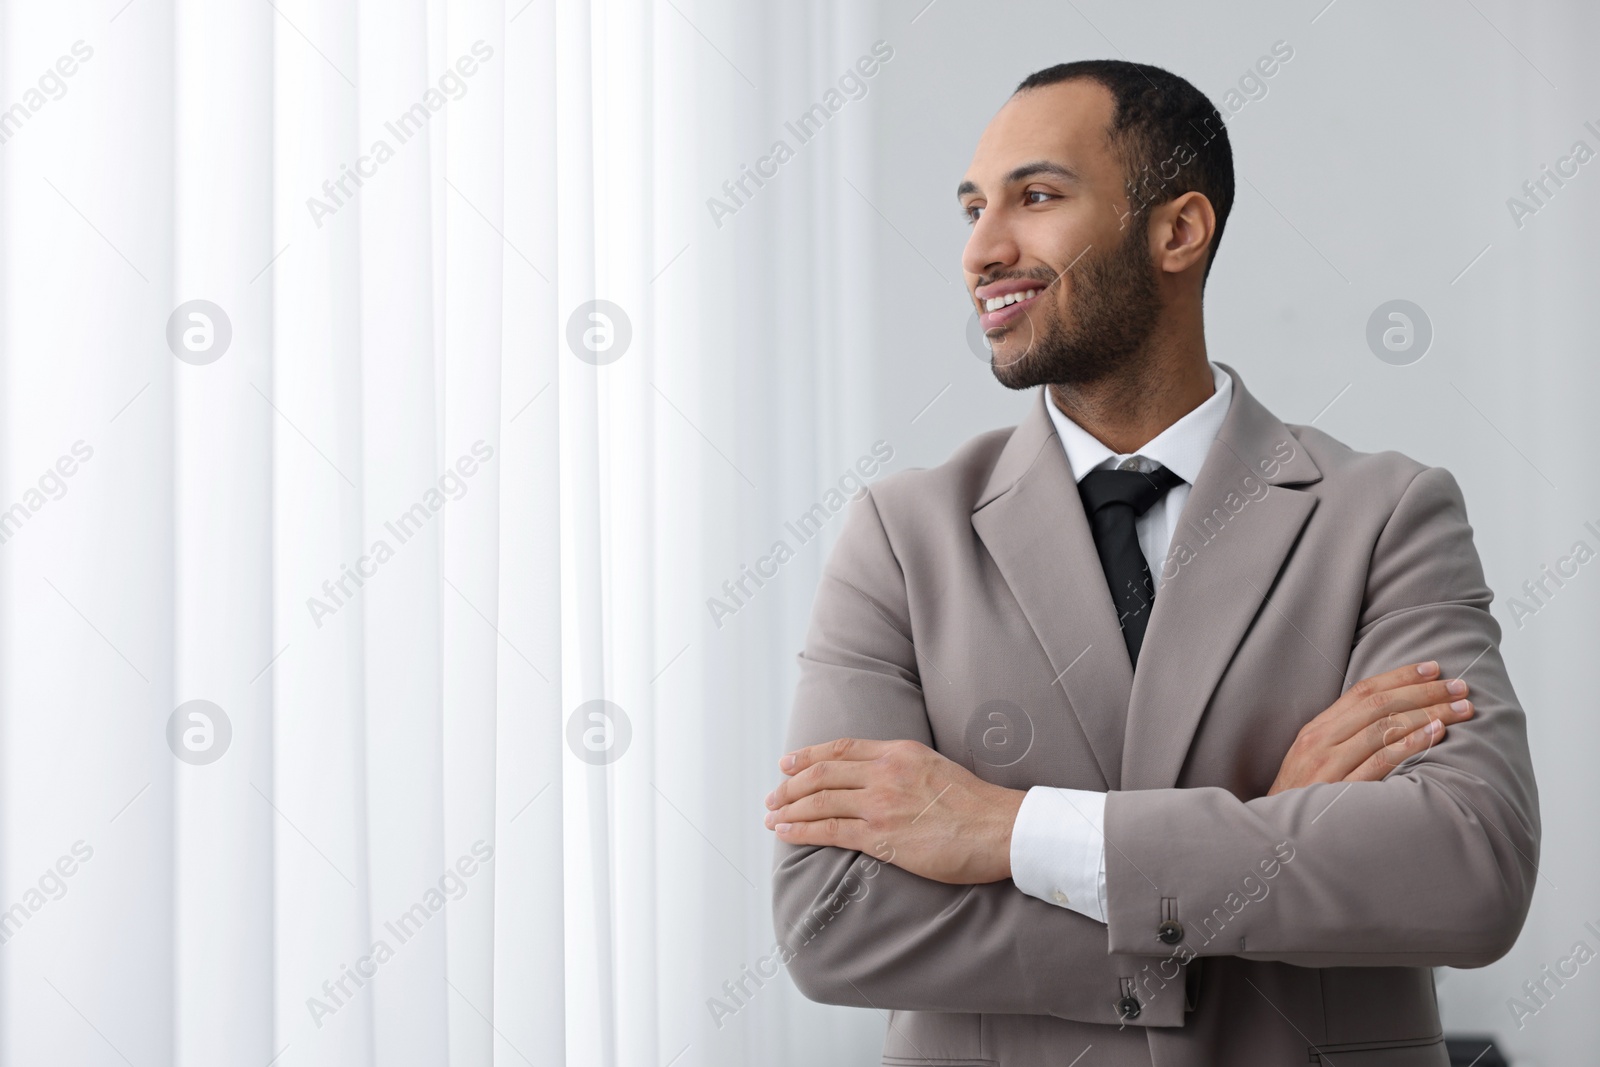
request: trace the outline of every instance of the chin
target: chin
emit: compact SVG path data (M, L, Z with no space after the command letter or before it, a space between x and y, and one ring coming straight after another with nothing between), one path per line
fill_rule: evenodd
M992 347L991 368L997 380L1008 388L1016 390L1028 389L1045 382L1040 376L1039 360L1037 354L1013 334L1009 334L999 345Z

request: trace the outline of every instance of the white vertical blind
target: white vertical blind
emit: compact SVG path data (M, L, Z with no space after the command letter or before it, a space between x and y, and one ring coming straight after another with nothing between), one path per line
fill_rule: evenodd
M777 1048L825 1015L777 978L723 1019L712 1006L773 943L760 798L770 788L819 546L732 624L716 626L705 605L866 442L842 414L863 404L862 307L869 209L839 179L870 189L864 108L836 124L721 220L708 207L873 40L867 16L626 0L299 0L38 5L0 1L0 106L22 105L0 129L0 508L14 508L0 547L0 902L0 1064L723 1064L812 1062L816 1048L873 1049L882 1021L869 1013L804 1047ZM60 58L75 68L30 96Z

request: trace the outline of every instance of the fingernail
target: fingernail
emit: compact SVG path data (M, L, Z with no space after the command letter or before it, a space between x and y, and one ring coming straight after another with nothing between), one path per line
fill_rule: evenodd
M1427 675L1434 673L1438 668L1438 663L1435 661L1427 661L1417 665L1418 674Z
M1435 719L1430 721L1427 727L1427 732L1431 735L1436 735L1440 733L1443 727L1439 720Z
M792 824L786 822L784 823L779 823L773 828L780 833L787 833L792 828Z
M776 794L776 790L766 795L765 804L769 809L773 807Z
M1467 689L1466 683L1460 679L1453 679L1447 682L1447 691L1453 695L1462 695L1466 693Z
M794 755L788 755L783 758L781 765L783 769L788 770L793 768L795 764L796 758Z
M1462 699L1451 703L1450 708L1454 711L1460 713L1466 713L1471 707L1470 701Z
M775 819L775 814L769 812L764 819L765 826L770 829L773 828Z

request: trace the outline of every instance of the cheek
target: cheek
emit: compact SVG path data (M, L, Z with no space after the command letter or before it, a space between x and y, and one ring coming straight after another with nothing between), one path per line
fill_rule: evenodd
M1084 202L1082 210L1074 212L1062 220L1053 238L1052 256L1047 261L1070 277L1088 260L1102 258L1127 239L1131 220L1123 215L1127 205L1104 201Z

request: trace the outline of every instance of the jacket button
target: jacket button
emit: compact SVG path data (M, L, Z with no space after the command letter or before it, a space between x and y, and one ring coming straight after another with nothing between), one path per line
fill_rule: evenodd
M1168 919L1158 925L1156 936L1158 940L1166 944L1176 944L1184 939L1184 931L1182 925L1175 920Z
M1138 999L1132 996L1127 996L1119 1000L1118 1007L1122 1019L1135 1019L1141 1014L1141 1005Z

